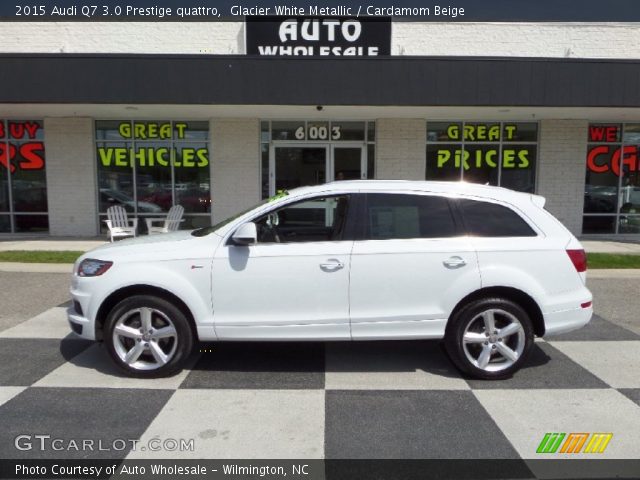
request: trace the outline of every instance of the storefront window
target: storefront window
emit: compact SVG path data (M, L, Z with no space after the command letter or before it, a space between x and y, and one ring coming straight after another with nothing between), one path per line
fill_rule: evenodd
M520 191L535 192L535 178L537 155L538 124L533 122L525 123L503 122L427 122L426 170L426 180L462 181L500 186Z
M185 210L185 219L180 228L196 228L210 224L211 203L208 140L209 131L208 122L194 122L161 120L157 121L96 121L96 146L97 150L100 220L103 231L106 211L111 205L122 205L135 216L161 218L174 205L182 205Z
M43 140L44 132L42 122L31 120L24 121L6 120L0 120L0 232L45 232L49 231L47 198L45 152Z
M583 234L640 233L640 169L638 152L640 147L640 124L589 124L583 226Z

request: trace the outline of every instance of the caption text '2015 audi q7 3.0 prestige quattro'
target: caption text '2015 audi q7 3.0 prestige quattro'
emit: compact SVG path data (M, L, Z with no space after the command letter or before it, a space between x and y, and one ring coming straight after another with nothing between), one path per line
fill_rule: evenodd
M340 181L282 192L250 210L211 227L120 241L94 249L80 257L74 267L69 315L72 331L85 338L104 342L113 361L128 374L141 377L167 376L181 370L196 341L308 341L441 339L453 363L470 378L497 379L508 377L523 365L536 337L560 333L584 326L592 316L592 295L586 287L586 255L578 240L544 208L543 197L492 187L462 183L391 181Z

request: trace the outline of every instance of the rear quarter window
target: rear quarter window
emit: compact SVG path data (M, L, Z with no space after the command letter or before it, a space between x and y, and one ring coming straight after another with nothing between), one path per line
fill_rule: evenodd
M466 199L459 199L458 205L463 216L466 230L468 235L483 237L533 237L538 235L520 215L511 209L505 206L488 202L478 201Z

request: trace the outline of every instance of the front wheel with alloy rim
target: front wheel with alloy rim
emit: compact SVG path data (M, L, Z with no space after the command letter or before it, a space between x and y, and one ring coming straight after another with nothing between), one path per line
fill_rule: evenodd
M454 364L462 371L472 377L480 379L502 379L510 376L521 367L529 353L534 341L533 328L528 314L521 306L510 300L502 298L488 298L474 301L462 308L451 318L445 336L445 347Z
M104 328L104 337L109 353L117 365L129 375L146 378L164 377L179 371L190 354L193 346L193 333L186 317L182 311L170 302L158 297L147 295L136 295L121 301L113 308L107 317Z

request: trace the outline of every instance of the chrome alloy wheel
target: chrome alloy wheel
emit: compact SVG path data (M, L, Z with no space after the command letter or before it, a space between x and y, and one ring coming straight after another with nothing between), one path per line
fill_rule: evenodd
M464 352L468 360L479 369L489 372L495 372L507 369L519 359L525 347L526 339L524 328L516 316L502 309L488 309L476 315L466 326L462 339Z
M115 351L121 361L136 370L155 370L168 363L174 357L178 343L178 335L174 324L166 314L156 308L142 307L128 311L119 317L113 329L112 338Z

